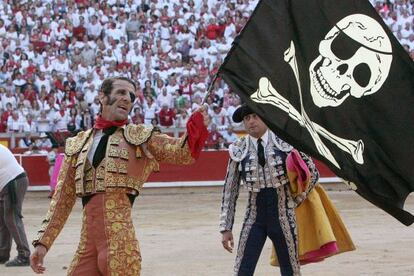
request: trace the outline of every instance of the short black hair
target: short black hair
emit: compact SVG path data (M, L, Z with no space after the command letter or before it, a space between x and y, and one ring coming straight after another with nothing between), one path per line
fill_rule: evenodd
M105 79L101 85L100 90L101 91L105 94L103 95L109 96L113 88L113 83L117 80L121 80L126 81L133 85L134 87L134 89L136 89L136 85L135 82L128 78L124 77L111 77L106 79Z
M99 90L103 92L105 96L109 96L110 95L113 88L113 83L117 80L121 80L126 81L133 85L135 91L136 89L136 85L134 81L128 78L124 77L111 77L104 80ZM131 93L130 94L132 104L134 102L136 97L135 94Z

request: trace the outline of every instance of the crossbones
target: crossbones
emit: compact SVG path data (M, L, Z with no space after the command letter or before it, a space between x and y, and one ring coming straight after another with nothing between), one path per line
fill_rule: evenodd
M295 47L292 40L290 46L284 53L284 60L289 64L293 71L297 82L299 92L301 109L301 114L290 104L288 100L278 93L271 83L268 78L264 77L260 78L259 83L259 89L250 96L253 101L260 103L265 103L273 105L287 113L293 119L298 122L301 126L306 128L310 134L314 142L319 153L326 158L339 169L341 168L330 151L322 141L319 135L321 135L342 150L350 154L357 163L362 164L364 163L363 158L364 144L362 140L355 141L341 138L331 133L321 126L310 120L304 108L303 103L300 81L299 80L299 71L297 66L297 62L295 54Z

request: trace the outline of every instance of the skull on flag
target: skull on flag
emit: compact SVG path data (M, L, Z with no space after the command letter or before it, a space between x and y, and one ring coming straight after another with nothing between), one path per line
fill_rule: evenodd
M319 43L319 55L311 64L309 68L310 78L311 82L310 87L311 94L314 104L319 107L335 107L340 105L350 96L357 98L372 94L378 91L388 76L392 60L392 50L391 43L386 33L380 24L370 17L362 14L353 14L343 18L329 31L323 40Z

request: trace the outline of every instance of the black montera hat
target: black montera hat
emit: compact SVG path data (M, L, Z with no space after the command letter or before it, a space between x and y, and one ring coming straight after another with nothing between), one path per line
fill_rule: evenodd
M254 113L255 112L246 105L248 104L243 104L238 108L237 108L233 114L232 118L235 123L238 123L243 121L244 117L250 114Z

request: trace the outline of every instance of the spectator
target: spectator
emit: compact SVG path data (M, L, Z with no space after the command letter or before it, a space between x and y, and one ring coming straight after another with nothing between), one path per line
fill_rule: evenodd
M11 116L8 116L7 123L7 130L10 132L23 132L24 128L25 121L24 118L21 117L17 111L12 111Z
M8 131L7 122L13 110L18 112L19 120L26 120L29 113L37 129L50 130L54 125L53 120L60 111L60 106L63 101L69 110L75 107L81 130L92 126L94 117L99 111L99 104L95 102L98 88L106 77L123 75L131 77L141 84L143 89L137 89L137 99L133 107L139 107L146 123L150 123L160 106L165 102L171 102L168 106L186 110L200 106L212 77L216 74L236 35L244 25L258 0L226 1L225 6L215 1L180 1L176 3L154 0L148 4L135 1L59 1L39 0L30 1L7 1L5 8L1 8L0 29L0 55L3 60L0 69L0 104L1 116L0 131ZM412 1L390 1L370 0L373 5L410 55L414 58L413 11ZM240 102L222 80L217 80L213 89L214 97L206 100L210 105L215 104L222 108L213 108L210 114L215 122L223 128L234 123L227 120L221 122L220 118L231 115ZM148 107L148 96L157 100ZM180 125L178 113L176 125ZM166 87L167 101L163 92ZM11 103L11 110L5 107Z
M185 128L189 118L189 114L187 113L186 109L182 108L184 109L179 109L178 114L176 116L176 127L179 128Z
M162 90L162 92L158 95L157 100L157 105L162 107L164 106L168 106L166 107L170 108L174 107L174 99L173 95L168 93L167 90L168 89L164 87ZM161 119L160 122L161 124Z
M210 112L210 116L212 117L212 122L217 126L223 126L228 125L228 120L226 111L222 108L216 104L213 104L213 112Z
M89 40L96 40L101 37L101 36L103 29L103 28L96 15L92 15L91 18L91 23L90 21L87 27L87 32Z
M52 130L60 132L61 131L66 131L68 130L69 116L66 109L66 105L62 102L62 104L61 104L58 112L55 112L51 118L53 123L53 127Z
M7 267L26 266L30 266L29 254L30 256L30 251L22 219L22 205L25 193L29 184L25 171L17 162L17 161L13 155L7 148L0 144L0 199L1 219L2 223L1 228L1 235L0 246L2 249L1 263ZM12 239L16 245L18 253L14 259L8 261L11 251Z
M7 128L7 123L6 126L3 122L3 116L4 112L1 108L0 111L0 133L2 133L6 132Z
M100 110L100 105L99 98L97 95L94 99L93 103L90 106L91 112L94 117L95 117L99 114Z
M35 84L37 88L41 88L43 85L47 91L49 91L51 87L49 79L46 79L45 73L44 71L40 71L35 81Z
M226 131L224 131L222 132L222 136L224 139L225 146L228 147L231 143L235 142L238 138L238 137L234 132L234 130L232 126L228 126Z
M35 121L34 122L32 113L30 113L26 115L26 119L24 124L23 127L23 131L25 132L32 133L36 133L37 129L37 125Z
M17 106L17 100L16 98L10 89L5 89L5 94L4 96L4 91L1 99L1 105L5 110L9 110L10 109L6 106L9 104L10 104L10 108L16 108Z
M54 70L60 75L65 75L71 71L70 66L69 60L67 59L65 54L61 53L63 54L59 54L58 58L53 61L52 64L53 70Z
M96 55L94 49L93 50L89 44L86 44L83 48L81 55L83 60L85 61L85 65L90 66L94 65Z
M217 26L215 18L211 18L209 21L209 24L207 25L206 32L206 37L211 40L215 40L222 32L222 28L218 25Z
M43 150L38 147L34 144L31 144L28 149L27 151L23 152L23 155L46 155L49 153L45 150Z
M39 71L42 72L47 75L50 76L54 68L53 67L49 62L49 59L47 58L45 58L42 65L39 66ZM47 54L44 55L47 56Z
M37 95L37 93L32 84L27 84L24 89L23 91L24 99L29 101L31 105L32 106L34 105L32 104L36 101Z
M81 49L79 47L75 47L73 52L71 56L71 63L74 64L80 64L82 61Z
M211 126L208 139L207 138L206 144L207 148L214 149L218 149L219 147L219 141L222 136L218 130L217 131L217 126L213 123L212 122Z
M76 108L73 107L69 109L69 113L67 126L67 130L71 132L74 132L80 130L81 120L81 116L78 115L78 112Z
M165 102L162 106L161 110L159 112L159 122L160 126L165 127L169 127L173 126L174 122L176 118L176 114L174 110L166 103Z
M152 120L155 119L157 119L156 116L158 112L159 108L157 104L154 101L152 97L148 96L147 98L146 96L146 101L144 104L144 123L150 125L152 124ZM158 119L157 121L157 126L158 124Z
M144 86L143 93L144 97L156 97L157 95L151 85L151 81L150 80L146 80L144 84Z
M40 111L40 115L37 119L36 122L37 128L37 132L42 132L42 133L51 131L51 124L50 120L47 116L47 114L45 110L41 110L43 111Z
M35 140L35 145L39 148L43 149L47 148L51 148L52 147L52 143L49 138L45 132L41 132L39 138Z
M30 132L26 132L24 137L19 139L18 146L19 148L26 149L30 147L34 142L31 136L31 134Z
M22 78L22 74L19 72L18 71L15 75L13 82L14 87L15 85L15 89L17 92L21 92L22 90L22 89L27 82L26 80Z
M0 73L0 83L1 85L5 83L7 79L11 78L11 73L9 72L8 71L6 66L4 64L1 68Z
M141 109L139 107L135 107L133 111L134 114L131 119L132 123L136 124L140 124L144 123L144 118L141 112Z
M139 28L140 30L141 24L139 20L138 20L136 12L132 12L130 15L130 19L128 21L126 25L126 29L128 40L137 40L138 38Z
M80 16L79 19L79 25L73 28L72 35L73 33L73 37L77 38L78 41L81 41L86 34L87 36L87 30L85 24L85 18L82 16Z
M83 107L84 108L80 109L81 111L80 117L81 115L80 129L83 130L91 129L93 125L94 121L91 114L90 110L87 107Z

